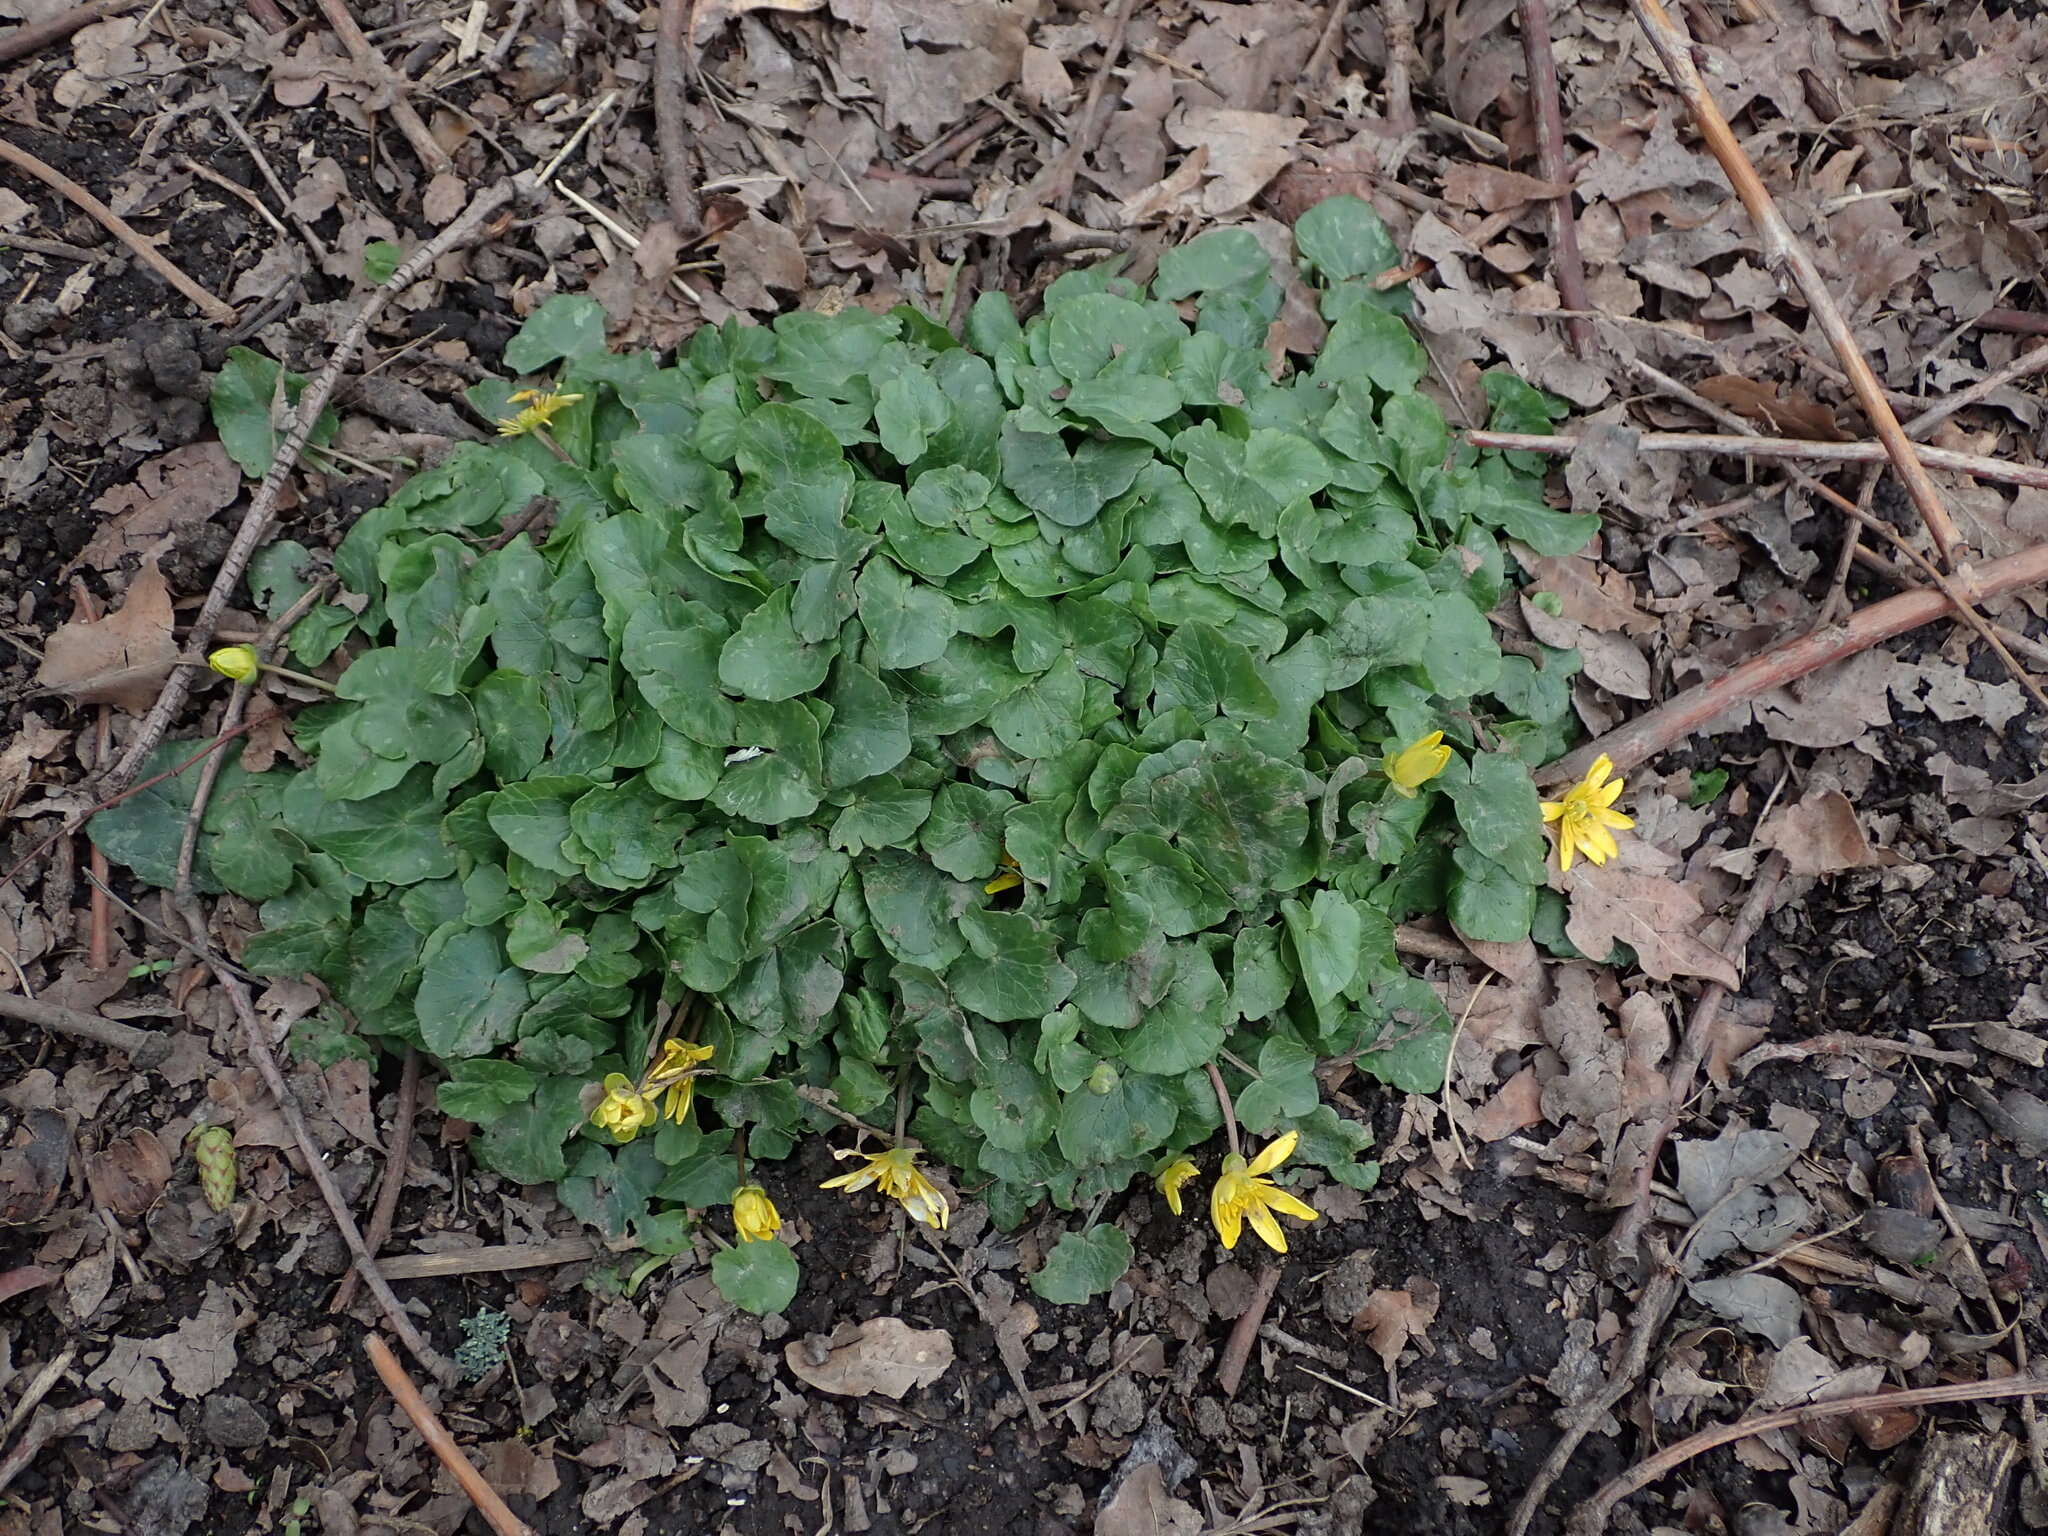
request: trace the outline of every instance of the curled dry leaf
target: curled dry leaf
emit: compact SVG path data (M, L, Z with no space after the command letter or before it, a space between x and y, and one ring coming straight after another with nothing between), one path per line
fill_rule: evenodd
M85 1168L93 1199L119 1217L132 1220L144 1215L160 1198L173 1173L173 1161L161 1141L152 1131L142 1127L91 1156Z
M784 1354L791 1371L807 1384L835 1395L862 1396L879 1393L899 1401L909 1390L936 1382L953 1363L954 1343L945 1331L914 1329L896 1317L879 1317L857 1325L843 1325L828 1337L814 1336L788 1344Z
M0 1151L0 1226L19 1225L39 1220L50 1211L62 1189L71 1147L71 1133L65 1117L51 1109L37 1108L28 1111L17 1129L13 1143Z
M105 702L136 713L152 705L178 654L172 633L173 611L165 580L152 562L139 569L119 609L98 620L70 620L51 633L36 683L81 703Z

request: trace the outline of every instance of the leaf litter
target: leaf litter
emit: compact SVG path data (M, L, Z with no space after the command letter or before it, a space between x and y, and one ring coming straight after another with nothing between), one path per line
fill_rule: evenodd
M2009 684L1962 643L1899 647L1887 663L1850 664L1726 722L1725 751L1690 763L1696 782L1724 769L1731 774L1702 807L1704 830L1689 835L1673 820L1660 841L1669 858L1618 872L1713 893L1711 901L1673 899L1663 884L1592 893L1581 916L1575 889L1561 931L1599 964L1619 941L1651 960L1616 986L1550 978L1573 1022L1524 1029L1525 1004L1497 1016L1505 1062L1475 1059L1457 1089L1493 1093L1509 1144L1548 1123L1560 1177L1598 1166L1617 1146L1613 1133L1654 1103L1657 1033L1648 1008L1661 996L1662 1039L1673 1037L1688 975L1726 978L1702 952L1717 939L1712 912L1768 841L1822 882L1780 916L1745 970L1761 1013L1723 1010L1720 1036L1767 1027L1779 1035L1815 1034L1833 1026L1911 1045L1951 1046L1990 1028L2039 1033L2015 1000L2032 976L2043 838L2036 740ZM1477 400L1478 367L1504 356L1585 407L1634 396L1631 419L1646 428L1698 428L1687 408L1639 396L1625 361L1644 357L1775 430L1862 432L1840 383L1800 345L1798 302L1765 269L1748 226L1640 56L1615 47L1631 24L1617 10L1583 8L1555 18L1567 123L1587 160L1575 176L1602 353L1590 363L1571 358L1559 344L1547 276L1548 229L1539 204L1529 203L1485 244L1459 234L1538 191L1476 164L1469 142L1453 129L1426 129L1392 189L1373 175L1388 163L1370 125L1385 62L1376 17L1346 24L1330 59L1327 82L1310 82L1303 102L1282 93L1300 71L1292 64L1276 82L1246 39L1284 39L1286 59L1306 60L1321 15L1310 7L1218 7L1183 26L1134 18L1121 72L1103 93L1103 131L1083 160L1071 215L1088 228L1151 237L1121 221L1129 208L1151 220L1234 199L1243 185L1258 183L1245 210L1287 215L1289 184L1313 176L1320 191L1351 190L1373 198L1395 232L1399 255L1436 261L1436 273L1420 285L1418 311L1452 412ZM2040 105L2021 88L2025 32L2014 17L1972 16L1964 48L1927 12L1881 17L1873 8L1832 7L1775 22L1739 22L1698 43L1738 120L1836 154L1808 176L1794 157L1765 163L1774 189L1809 232L1885 382L1904 395L1964 388L2018 356L2026 342L1976 322L1998 305L2038 299L2025 285L2039 268L2039 230L2024 227L2033 193L2024 160L1998 146L2037 135ZM969 148L911 173L954 178L965 187L917 189L917 196L889 203L867 164L835 166L814 135L792 130L840 78L868 93L877 118L895 140L875 136L871 158L894 168L897 155L972 124L985 101L1033 84L1038 103L1029 110L1073 116L1100 66L1109 17L1071 12L1016 17L999 7L975 13L988 31L925 36L910 7L825 12L861 52L861 70L844 67L835 34L752 7L703 7L707 71L748 111L766 113L764 129L719 120L707 110L698 124L707 177L754 178L736 191L748 203L747 236L717 244L722 271L650 258L620 275L630 305L613 305L624 337L688 328L696 309L672 282L676 276L712 302L761 314L811 302L852 273L865 301L884 306L900 294L934 304L962 256L980 257L970 232L923 236L899 253L867 237L885 229L898 241L919 227L1016 217L1015 242L1044 224L1027 206L1012 215L1005 188L1028 183L1045 152L1057 152L1042 123L1004 119ZM1733 1251L1695 1285L1768 1280L1791 1294L1796 1310L1754 1300L1733 1313L1782 1330L1788 1318L1812 1338L1749 1336L1734 1358L1697 1334L1719 1310L1703 1303L1665 1353L1659 1414L1680 1427L1835 1389L1848 1365L1865 1358L1894 1372L1921 1367L1905 1340L1856 1307L1955 1271L1953 1248L1924 1282L1910 1272L1933 1217L1885 1204L1884 1157L1897 1143L1902 1114L1929 1114L1945 1134L1930 1139L1951 1199L1966 1189L1986 1209L2002 1201L1995 1159L2041 1142L2026 1140L2045 1087L2024 1055L1980 1054L1973 1065L1862 1052L1855 1073L1828 1076L1848 1058L1786 1060L1756 1065L1746 1084L1718 1089L1697 1105L1710 1129L1745 1111L1758 1126L1772 1104L1800 1104L1822 1119L1811 1163L1742 1186L1730 1206L1763 1201L1748 1231L1761 1238L1794 1195L1841 1215L1896 1212L1869 1224L1888 1253L1865 1252L1858 1234L1819 1239L1839 1222L1810 1221L1793 1239L1806 1249L1747 1277L1752 1249ZM1620 719L1630 703L1751 655L1820 618L1837 535L1828 512L1780 522L1710 515L1747 491L1722 461L1657 467L1616 452L1609 470L1570 471L1565 492L1636 512L1642 526L1622 526L1610 536L1603 560L1584 573L1607 598L1597 602L1563 583L1554 586L1581 648L1611 652L1573 684L1573 705L1584 721ZM109 354L68 358L74 340L94 338L91 306L44 312L22 303L9 338L29 349L29 414L0 412L1 450L42 442L42 454L76 469L79 443L116 443L125 465L106 485L146 486L153 500L175 484L150 480L150 457L184 451L194 426L189 400L164 387L176 370ZM346 321L360 253L377 239L411 238L426 179L401 158L367 175L335 159L312 202L325 235L341 252L299 334L277 321L258 338L295 366L316 367L331 329ZM1526 122L1513 27L1471 29L1459 10L1420 7L1423 96L1518 150L1511 164L1525 170ZM550 292L578 290L615 266L616 239L606 222L559 198L552 214L568 227L559 247L524 260L490 249L437 276L409 299L418 313L445 313L452 298L501 291L516 314L528 313ZM30 97L66 111L63 96L102 89L114 108L165 91L181 91L211 49L237 46L200 33L184 41L96 28L35 78ZM584 68L589 47L566 50L558 37L517 36L478 118L528 153L552 154L601 93L581 88L572 68ZM245 65L276 71L274 100L351 114L376 97L340 48L318 33L269 54L243 44ZM1840 1529L1860 1487L1790 1438L1759 1442L1755 1458L1792 1477L1777 1501L1791 1529ZM654 136L631 114L604 126L571 186L613 209L638 212L635 194L649 184ZM133 587L146 579L127 567L187 519L204 522L199 499L162 510L114 496L94 514L106 519L97 564ZM73 721L48 700L35 729L11 717L5 761L21 786L0 797L18 806L67 774ZM441 330L395 365L441 399L470 382L464 371L494 357L488 322ZM1954 501L1974 544L1988 557L2037 538L2028 495L1956 491ZM2009 387L1942 431L1967 432L1975 449L2026 458L2027 386ZM184 1210L185 1171L134 1225L189 1285L196 1220ZM1083 1517L1102 1476L1089 1461L1114 1465L1120 1436L1074 1430L1048 1483L1073 1489L1071 1519ZM354 1497L387 1513L402 1509L449 1527L462 1516L400 1457L387 1463L394 1486L378 1493L364 1487ZM112 1485L134 1511L158 1511L171 1529L207 1485L169 1480L163 1462ZM1212 1422L1202 1441L1202 1486L1241 1499L1257 1486L1235 1449L1255 1450L1249 1439ZM180 1112L153 1111L151 1094L98 1100L116 1119L95 1154L143 1129L168 1147ZM47 930L78 931L89 886L46 877L36 918ZM283 1162L258 1163L254 1231L289 1219ZM1943 1317L1934 1334L1918 1334L1956 1370L1984 1350L1962 1342L1989 1320ZM120 1335L141 1342L173 1338L213 1304L197 1285L174 1315ZM1364 1507L1357 1461L1315 1465L1335 1508ZM220 267L249 267L274 237L244 210L224 202L226 224L244 218L247 230ZM759 1344L717 1333L704 1364L742 1373ZM547 1208L509 1206L493 1236L531 1237L547 1232ZM32 298L55 295L68 268L61 257L9 256L41 281ZM1431 1394L1428 1373L1460 1370L1419 1356L1403 1368L1411 1404ZM39 199L13 227L56 240L62 213ZM18 492L45 510L61 481L23 465ZM37 1233L55 1245L46 1264L69 1265L87 1251L78 1231ZM1923 980L1886 957L1905 935L1937 972ZM1910 132L1932 135L1941 147L1932 169L1921 176L1908 152ZM1864 51L1874 38L1911 62L1888 75L1873 74ZM459 149L490 153L471 126L451 113L440 128ZM129 1283L114 1263L102 1305L115 1315L130 1307ZM531 1490L547 1486L506 1451L489 1454L500 1471ZM1056 1341L1039 1357L1085 1359L1079 1338L1068 1344L1059 1328L1026 1334ZM35 982L53 979L49 949L13 949ZM889 1498L882 1475L852 1480L866 1520L877 1498ZM1289 162L1268 178L1260 145L1292 135ZM137 1357L137 1380L176 1390L157 1356ZM58 616L46 595L15 611L45 630ZM188 1382L202 1381L219 1349L181 1355ZM1827 758L1833 786L1808 793L1802 778L1816 757ZM1554 1273L1582 1277L1598 1307L1617 1300L1569 1259ZM957 267L963 281L1000 283L1004 274L973 259ZM1145 1478L1132 1498L1175 1519L1194 1505L1155 1503ZM219 1488L233 1483L234 1456L206 1449ZM299 151L275 120L256 120L273 150ZM1873 1100L1856 1083L1892 1082L1895 1097L1858 1115ZM321 1222L299 1221L298 1241L312 1263ZM814 1495L829 1485L838 1511L847 1508L846 1480L803 1483ZM126 202L148 195L153 166L116 194ZM148 983L116 984L97 999L139 999ZM1675 1155L1680 1172L1711 1137L1688 1137ZM2033 1240L2016 1203L2005 1211L2022 1248ZM814 1423L825 1445L844 1445L845 1424ZM1815 556L1805 585L1786 585L1800 555ZM923 100L911 93L932 83L935 59L954 70ZM201 1030L209 1029L208 988L191 995ZM1233 134L1199 112L1247 114ZM1184 1328L1201 1326L1185 1301L1165 1313ZM2025 601L2007 604L2002 622L2030 625ZM704 1453L719 1476L744 1487L740 1470ZM1585 961L1545 959L1544 972L1590 970ZM1466 1027L1486 1026L1490 999L1483 994ZM1366 117L1331 115L1330 102L1356 102ZM1800 44L1814 65L1803 71L1784 63ZM1385 1519L1392 1496L1383 1476L1373 1485ZM813 1317L804 1326L829 1335L840 1318ZM28 551L43 536L35 525L15 533ZM88 689L108 668L74 667ZM198 581L171 583L179 599L196 596ZM1837 121L1843 102L1865 102L1854 119ZM228 167L253 185L259 180L246 160ZM1520 615L1530 643L1554 643ZM630 44L617 55L628 68L643 68ZM1419 213L1395 193L1437 202ZM1802 776L1776 797L1773 788L1787 771ZM834 209L836 217L813 223L804 209ZM1258 1447L1270 1473L1282 1448ZM282 1516L296 1489L277 1495L273 1513ZM691 1379L688 1359L671 1360L680 1381ZM1367 1372L1380 1363L1362 1350L1353 1357ZM13 1362L33 1347L10 1338ZM131 168L109 168L101 191ZM194 244L188 218L174 239ZM1446 1287L1445 1308L1455 1310L1457 1286ZM1500 1482L1520 1481L1513 1466L1501 1468ZM1484 1184L1477 1170L1464 1174L1468 1188ZM415 1168L435 1167L423 1146ZM1854 142L1854 161L1840 157L1843 142Z

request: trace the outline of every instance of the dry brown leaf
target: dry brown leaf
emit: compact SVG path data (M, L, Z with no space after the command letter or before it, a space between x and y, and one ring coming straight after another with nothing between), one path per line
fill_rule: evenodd
M709 41L718 28L730 20L754 11L765 10L793 13L812 12L822 8L825 0L696 0L693 19L693 41L698 47Z
M1352 1327L1369 1332L1368 1342L1390 1374L1401 1353L1410 1341L1422 1339L1435 1319L1442 1295L1437 1283L1411 1275L1402 1290L1382 1289L1374 1291L1353 1320Z
M1227 108L1191 107L1167 125L1168 134L1181 148L1207 148L1206 180L1199 202L1199 210L1214 219L1242 208L1291 162L1294 147L1307 124L1303 118Z
M1443 199L1456 207L1493 212L1532 202L1555 199L1569 191L1570 187L1502 168L1471 163L1455 165L1446 170L1443 180Z
M1722 374L1705 379L1696 386L1699 393L1766 429L1772 435L1827 441L1846 441L1853 435L1842 430L1831 409L1797 389L1782 393L1775 385L1736 375Z
M36 680L39 686L62 693L79 703L105 702L136 713L151 706L178 653L172 633L173 611L165 581L153 562L140 567L119 609L97 621L70 620L51 633Z
M42 1219L54 1205L65 1181L71 1146L71 1132L65 1117L50 1108L30 1108L15 1129L11 1143L0 1150L0 1227L25 1224Z
M1101 1506L1093 1528L1094 1536L1197 1536L1207 1528L1198 1510L1184 1501L1168 1494L1159 1462L1145 1462L1136 1467L1117 1488L1114 1496Z
M1175 169L1157 181L1141 189L1125 200L1120 213L1120 222L1126 227L1142 224L1174 210L1180 209L1205 172L1209 158L1207 146L1197 146Z
M1571 906L1565 932L1572 943L1589 956L1606 957L1618 940L1634 949L1643 972L1660 981L1687 974L1717 981L1732 989L1739 987L1739 975L1726 957L1700 939L1695 931L1704 914L1696 893L1664 876L1625 867L1621 860L1610 859L1605 866L1579 862L1560 879Z
M1632 636L1653 633L1660 629L1659 621L1636 606L1634 588L1627 576L1589 556L1542 557L1518 545L1515 557L1532 576L1534 588L1554 595L1562 616L1594 631L1618 631Z
M171 534L203 523L235 500L241 489L241 474L217 439L182 447L141 464L132 483L111 488L92 505L103 521L92 539L65 568L66 573L83 566L111 572L133 555L153 561L171 548Z
M1533 1067L1523 1067L1500 1088L1493 1098L1473 1112L1468 1125L1471 1134L1484 1143L1494 1142L1539 1123L1543 1118L1541 1106L1542 1086Z
M787 1344L784 1357L793 1373L809 1385L838 1395L861 1396L878 1393L900 1400L909 1389L933 1384L953 1363L954 1347L950 1336L942 1330L915 1330L896 1317L879 1317L857 1325L843 1325L828 1337L814 1336Z
M143 1127L91 1156L85 1168L93 1200L124 1219L133 1220L145 1214L161 1196L173 1173L172 1161L157 1135Z
M47 759L70 738L71 733L48 725L33 710L24 712L19 730L0 752L0 815L11 811L30 782L36 763ZM13 979L0 980L0 986L7 986Z
M1061 110L1074 95L1075 87L1059 55L1050 49L1033 45L1024 51L1021 68L1020 91L1028 105L1036 109Z
M853 28L839 42L839 62L846 72L866 81L882 103L885 126L905 129L916 141L932 141L953 126L975 105L1017 79L1026 42L1025 25L1037 8L1030 0L829 0L832 14Z
M234 1337L239 1325L237 1310L227 1291L209 1280L199 1311L170 1332L146 1342L146 1353L162 1364L173 1388L189 1398L200 1398L222 1385L234 1371L238 1360Z
M765 313L779 311L785 302L769 294L770 287L790 296L802 292L807 270L800 243L788 228L754 211L746 219L722 233L716 242L725 273L722 291L727 301L740 308Z
M1793 685L1762 693L1752 703L1754 718L1774 740L1815 749L1845 745L1858 739L1870 728L1890 725L1889 689L1902 663L1885 651L1869 650L1815 673Z
M1798 804L1775 810L1754 833L1754 843L1783 853L1791 874L1809 876L1830 875L1853 869L1892 865L1904 862L1899 854L1870 845L1853 804L1837 789L1812 787Z

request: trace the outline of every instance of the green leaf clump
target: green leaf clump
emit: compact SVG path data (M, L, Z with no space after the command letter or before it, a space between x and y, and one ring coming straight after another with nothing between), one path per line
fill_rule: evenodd
M263 974L315 973L362 1036L437 1059L443 1108L479 1125L478 1156L517 1181L558 1181L570 1206L607 1233L675 1251L679 1213L731 1200L736 1134L758 1163L834 1126L797 1089L883 1121L906 1084L912 1135L1003 1223L1089 1204L1216 1133L1215 1061L1257 1135L1301 1134L1296 1160L1368 1187L1367 1128L1321 1101L1314 1063L1340 1055L1405 1092L1437 1088L1452 1027L1433 991L1397 963L1394 925L1430 912L1495 942L1529 935L1546 851L1530 769L1565 746L1574 655L1523 642L1506 654L1487 615L1518 580L1517 554L1574 551L1595 524L1544 504L1538 466L1459 444L1430 395L1401 294L1371 287L1398 253L1366 205L1340 197L1303 216L1297 254L1329 326L1320 354L1276 367L1266 345L1287 277L1246 230L1217 230L1162 258L1151 288L1111 262L1058 278L1028 324L996 293L976 302L960 342L907 306L702 328L675 359L610 353L592 300L550 299L506 351L574 400L538 432L464 446L360 519L333 557L341 593L298 624L295 655L343 657L336 697L295 717L308 768L225 781L207 818L198 877L261 904L244 963ZM640 1071L687 1002L693 1039L714 1049L689 1116L621 1143L589 1119L596 1083ZM1033 1285L1055 1302L1099 1294L1129 1261L1123 1234L1102 1225L1063 1240ZM137 800L93 823L107 851L157 880L176 858L176 814ZM786 1305L796 1265L781 1243L742 1243L717 1261L739 1305ZM1383 756L1440 729L1457 755L1411 796L1385 779ZM257 604L278 613L307 587L307 552L281 543L254 566ZM1508 374L1486 379L1496 421L1546 426L1556 405ZM223 433L260 391L246 359L223 376ZM509 384L473 392L486 416L511 417ZM505 536L544 495L552 522Z

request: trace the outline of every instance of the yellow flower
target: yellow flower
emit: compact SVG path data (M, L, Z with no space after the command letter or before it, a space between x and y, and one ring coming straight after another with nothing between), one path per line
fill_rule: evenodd
M1182 1157L1171 1162L1154 1174L1154 1182L1174 1215L1179 1216L1183 1210L1181 1189L1186 1182L1198 1174L1199 1168L1192 1160Z
M1619 852L1612 830L1632 828L1633 819L1611 808L1623 789L1624 781L1619 777L1610 778L1614 768L1610 758L1604 754L1597 759L1580 782L1568 790L1560 801L1541 803L1542 821L1558 823L1560 870L1569 871L1576 851L1582 851L1588 860L1599 866Z
M654 1105L623 1073L611 1073L604 1080L605 1095L592 1113L592 1123L611 1132L620 1144L631 1142L642 1129L656 1122L658 1116Z
M245 682L254 678L260 668L256 651L250 645L236 645L216 649L208 655L208 665L214 671L236 682Z
M1242 1224L1248 1220L1254 1232L1273 1250L1284 1254L1288 1247L1285 1234L1272 1214L1276 1212L1306 1220L1316 1219L1318 1212L1265 1177L1291 1154L1298 1142L1298 1133L1291 1131L1269 1144L1248 1166L1236 1152L1227 1156L1210 1195L1211 1217L1226 1249L1234 1249L1241 1234Z
M512 416L500 419L497 424L499 433L506 436L526 435L549 425L557 414L584 397L579 394L562 394L557 392L528 389L512 393L508 403L516 405L528 402Z
M1406 798L1414 798L1419 786L1441 773L1453 758L1452 748L1443 745L1443 731L1432 732L1397 752L1388 752L1383 756L1382 770L1395 792Z
M661 1114L679 1124L685 1119L693 1102L695 1069L714 1055L714 1047L670 1038L662 1046L656 1061L640 1083L640 1092L649 1095L665 1092Z
M850 1194L872 1185L879 1187L882 1193L902 1204L912 1217L937 1230L949 1226L950 1210L945 1197L916 1166L916 1152L899 1146L876 1153L834 1150L835 1159L865 1157L865 1165L851 1173L823 1182L822 1189L844 1189Z
M762 1186L750 1184L737 1189L732 1196L733 1220L736 1234L741 1242L768 1241L777 1237L781 1224L779 1213Z
M1000 863L1002 867L984 887L985 894L993 895L1023 885L1023 880L1016 860L1005 850L1000 856Z

